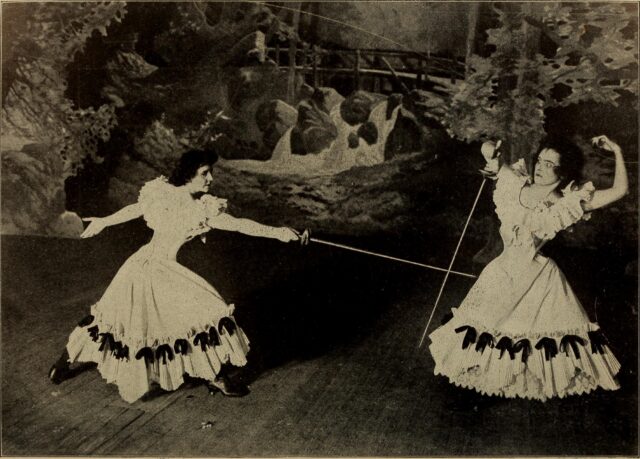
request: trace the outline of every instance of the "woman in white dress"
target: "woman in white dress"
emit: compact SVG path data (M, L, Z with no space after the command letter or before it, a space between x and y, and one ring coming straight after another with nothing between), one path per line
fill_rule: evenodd
M497 183L493 198L501 224L500 233L504 243L504 252L487 265L460 306L452 309L453 317L430 335L430 350L435 362L435 374L445 375L454 385L477 390L481 394L544 400L554 397L587 393L599 387L612 391L619 387L615 377L620 367L598 325L590 320L562 273L554 262L539 252L540 246L562 230L587 217L589 212L621 199L628 191L627 175L620 147L604 136L592 139L597 146L613 154L615 161L615 174L612 188L596 191L590 182L578 187L573 182L582 163L580 150L564 142L546 145L538 154L532 179L527 175L523 160L512 166L501 165L494 143L487 142L481 147L487 163L486 170L497 174Z
M170 178L159 177L147 183L141 188L138 201L107 217L84 219L91 222L81 237L93 237L107 227L128 221L142 216L154 232L151 241L142 247L124 263L101 298L91 309L91 315L79 323L70 336L65 350L48 375L55 384L69 376L69 364L76 362L95 362L107 382L116 384L123 399L132 403L148 392L153 382L168 392L177 389L184 381L184 375L206 380L210 390L218 390L228 396L243 396L249 391L245 386L231 383L221 371L225 365L241 366L245 364L250 342L233 318L233 309L208 282L176 261L177 252L184 243L213 229L218 229L277 239L283 242L299 240L297 233L291 229L266 226L250 220L235 218L226 212L226 201L208 194L212 180L211 169L218 157L214 152L191 150L182 156Z

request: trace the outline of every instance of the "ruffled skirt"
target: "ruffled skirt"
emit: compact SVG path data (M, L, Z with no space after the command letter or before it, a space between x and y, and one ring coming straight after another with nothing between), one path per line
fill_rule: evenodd
M131 256L120 269L102 297L91 309L91 315L80 323L70 335L67 347L71 362L96 362L102 376L110 383L116 384L123 399L131 404L149 391L152 383L158 383L163 390L175 390L184 382L183 374L212 381L226 362L240 367L245 365L249 344L248 339L233 317L233 305L228 305L206 280L174 261L155 258L151 247L147 245Z
M543 400L570 395L587 393L599 387L609 390L619 389L615 376L621 368L598 325L590 321L563 274L552 260L539 255L528 264L512 263L507 255L499 257L487 266L459 308L452 310L453 317L430 335L430 350L435 362L435 373L446 377L456 385L476 390L482 394Z

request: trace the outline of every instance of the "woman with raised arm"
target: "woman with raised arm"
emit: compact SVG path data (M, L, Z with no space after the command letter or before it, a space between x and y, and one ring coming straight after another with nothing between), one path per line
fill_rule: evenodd
M246 386L231 383L222 372L225 365L244 366L249 347L247 338L233 317L233 309L208 282L176 261L177 252L184 243L213 229L227 230L289 242L300 239L293 229L266 226L250 220L235 218L226 212L226 201L208 194L212 180L211 169L217 159L215 152L192 150L182 155L170 178L159 177L147 183L141 188L138 201L107 217L85 219L91 222L80 237L91 237L101 232L104 228L142 216L154 232L151 241L142 247L124 263L101 298L91 309L91 315L79 323L70 336L65 350L48 374L53 383L60 383L69 373L69 364L76 362L96 362L101 375L109 382L116 384L123 399L131 403L147 393L152 382L169 391L177 389L184 381L184 375L206 380L210 390L218 390L228 396L242 396L249 392Z
M589 212L620 200L628 191L627 175L620 147L605 136L593 138L595 145L614 154L615 160L615 175L612 188L596 191L590 181L580 187L576 185L583 162L581 150L566 141L548 142L537 155L533 176L529 178L522 160L512 166L502 165L494 143L486 142L481 148L487 162L485 170L498 176L493 198L501 224L500 234L504 243L504 252L487 265L460 306L452 309L453 317L430 335L430 350L435 362L435 373L446 376L453 384L475 390L483 394L544 400L555 397L587 393L599 387L612 391L619 387L615 378L620 367L598 325L591 321L557 265L539 252L541 246L559 232L588 217Z

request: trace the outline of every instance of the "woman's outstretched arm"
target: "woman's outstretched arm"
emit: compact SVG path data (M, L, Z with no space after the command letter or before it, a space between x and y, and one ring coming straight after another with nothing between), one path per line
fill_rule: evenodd
M603 135L593 138L592 142L603 149L608 151L613 152L615 160L615 169L613 185L609 188L595 191L591 200L583 203L584 210L589 211L603 207L612 203L624 197L628 192L628 177L621 149L617 144Z
M85 238L94 236L101 232L104 228L126 222L137 218L142 215L142 211L141 206L137 203L127 206L112 214L106 217L90 217L84 218L81 220L91 222L80 237Z
M237 218L225 213L221 214L211 219L209 224L212 228L230 231L234 231L251 236L272 238L284 242L288 242L298 240L299 236L295 231L290 228L284 227L275 227L264 225L248 219L241 218Z

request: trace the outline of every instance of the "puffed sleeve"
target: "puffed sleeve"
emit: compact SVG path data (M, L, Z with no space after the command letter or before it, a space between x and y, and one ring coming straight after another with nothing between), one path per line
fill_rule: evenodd
M493 200L496 207L496 212L501 220L508 216L512 212L518 201L520 191L526 182L528 178L526 171L526 167L523 160L521 160L511 166L503 165L498 172L496 186L493 196Z
M227 207L227 200L220 198L207 194L205 194L200 198L202 203L203 203L207 220L213 219L226 211Z
M576 187L571 184L563 190L564 196L552 205L548 207L538 206L529 217L527 224L533 235L540 239L545 240L553 239L557 233L571 226L581 220L585 220L589 218L589 214L585 214L582 204L591 200L595 189L591 181L580 187Z
M141 188L139 193L138 202L141 207L143 216L149 227L155 229L162 221L166 219L170 211L172 198L171 197L173 187L163 175L157 178L145 183Z

